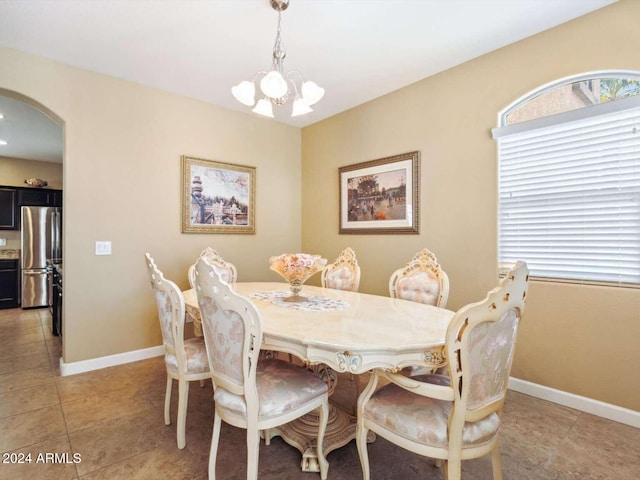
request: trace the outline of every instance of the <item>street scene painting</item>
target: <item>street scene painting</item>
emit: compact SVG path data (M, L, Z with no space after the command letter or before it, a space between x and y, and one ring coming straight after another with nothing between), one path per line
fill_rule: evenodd
M183 156L182 227L182 233L255 233L255 167L250 167L194 158Z
M419 151L380 159L339 168L340 182L340 233L418 233Z

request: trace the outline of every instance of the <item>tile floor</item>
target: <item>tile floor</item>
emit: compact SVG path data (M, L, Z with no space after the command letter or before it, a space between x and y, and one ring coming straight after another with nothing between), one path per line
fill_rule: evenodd
M187 421L186 447L183 451L176 448L175 425L165 426L163 420L165 377L162 357L67 377L59 376L60 340L50 334L50 318L47 309L29 310L0 310L0 450L3 460L0 464L0 479L83 479L206 479L209 443L212 426L212 394L210 384L201 389L197 382L191 384ZM501 441L503 475L506 480L640 479L640 430L511 391L506 404ZM442 474L430 460L402 450L379 438L369 448L373 480L440 479ZM260 479L317 479L317 474L299 472L299 452L276 437L270 446L261 445L259 475ZM246 478L244 431L223 424L217 474L220 480L239 480ZM361 471L354 441L329 454L329 478L335 480L361 479ZM463 462L463 480L492 479L489 458ZM33 461L29 464L4 463L29 452ZM48 454L57 454L62 463L45 463ZM172 413L176 411L176 385ZM80 458L74 464L74 454Z

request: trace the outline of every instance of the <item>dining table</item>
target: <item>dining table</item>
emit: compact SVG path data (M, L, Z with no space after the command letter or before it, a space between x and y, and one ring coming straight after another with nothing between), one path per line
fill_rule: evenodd
M336 372L344 372L356 375L380 368L396 372L404 367L416 366L436 369L446 364L444 352L445 333L454 312L443 308L391 297L305 285L297 297L292 296L287 282L237 282L231 285L235 292L251 300L259 312L263 326L263 342L260 349L267 355L282 352L294 355L321 376L328 383L330 396L335 389L338 379ZM318 427L303 419L275 429L269 435L279 435L288 443L296 447L303 455L301 466L303 471L319 471L315 454L315 439ZM355 438L356 421L354 416L340 408L333 408L325 437L325 455ZM201 336L201 320L195 288L183 292L187 312L193 318L194 332Z

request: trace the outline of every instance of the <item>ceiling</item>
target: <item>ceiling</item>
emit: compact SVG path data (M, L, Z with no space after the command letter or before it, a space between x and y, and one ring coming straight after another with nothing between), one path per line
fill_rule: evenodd
M290 6L282 15L281 40L287 51L284 71L297 70L326 89L325 96L308 115L290 118L291 102L274 109L275 121L298 127L307 126L447 69L610 4L611 0L290 0ZM70 65L168 91L252 115L251 108L236 102L229 89L242 80L251 80L258 70L269 70L277 25L277 13L270 7L270 0L54 0L0 0L0 45L45 57ZM51 144L48 152L42 150L50 132L30 114L29 108L19 108L6 97L0 96L0 112L6 115L0 122L0 138L22 132L0 149L0 156L55 161L62 160L62 139Z

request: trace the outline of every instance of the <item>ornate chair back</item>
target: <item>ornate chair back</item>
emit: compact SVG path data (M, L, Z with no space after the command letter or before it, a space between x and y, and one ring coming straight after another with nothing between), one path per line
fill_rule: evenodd
M233 264L224 260L216 250L210 247L206 247L200 254L199 258L205 257L209 262L213 266L224 281L230 284L237 282L237 269ZM188 277L191 288L195 288L195 263L189 267L188 273Z
M247 415L257 414L256 371L262 338L262 324L260 316L252 302L233 292L229 284L223 280L215 266L201 257L196 264L196 289L202 321L202 326L214 387L220 386L233 394L244 397L247 404Z
M415 255L409 263L392 274L389 281L389 292L391 297L399 298L444 308L448 299L449 287L448 275L443 271L432 252L427 249L423 249Z
M348 246L340 254L333 263L326 266L321 273L321 283L323 287L351 291L358 291L361 271L356 258L355 252Z
M177 360L177 364L176 368L178 372L186 372L186 361L184 349L184 329L185 309L184 298L181 291L174 282L166 279L163 274L158 268L151 256L147 253L145 259L152 289L154 293L157 305L159 318L165 351L165 359L167 355L174 355Z

